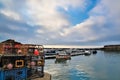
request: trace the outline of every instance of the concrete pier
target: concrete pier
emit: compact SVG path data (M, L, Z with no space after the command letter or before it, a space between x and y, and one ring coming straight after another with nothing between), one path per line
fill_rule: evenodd
M43 78L39 78L33 79L31 80L51 80L51 75L47 73L45 73Z

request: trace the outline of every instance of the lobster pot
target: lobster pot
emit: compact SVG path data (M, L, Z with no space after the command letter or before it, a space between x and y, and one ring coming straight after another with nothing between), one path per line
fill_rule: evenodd
M5 54L17 54L19 49L20 49L20 48L22 44L16 43L0 43L0 53Z
M13 69L26 67L26 59L25 61L26 57L24 56L2 56L1 59L0 63L2 64L0 65L3 70L8 70Z
M19 68L19 69L5 70L3 72L3 79L1 80L26 80L27 78L27 68Z
M28 72L27 76L29 80L30 79L39 78L44 76L44 67L42 66L37 67L39 66L37 66L33 66L35 67L28 68L27 74Z
M26 59L26 57L24 56L20 56L10 55L12 56L9 55L7 56L1 56L0 59L0 80L26 80L27 76Z
M45 76L44 75L44 67L42 66L38 66L37 69L38 75L41 77Z
M28 70L28 76L31 80L31 78L42 77L44 76L44 61L42 57L43 56L33 56L31 57L30 66ZM32 76L34 77L31 77Z
M21 47L22 53L23 55L27 55L28 51L28 46L26 45L22 45Z
M44 76L44 60L43 56L41 56L43 57L39 56L37 62L37 70L38 74L40 77Z

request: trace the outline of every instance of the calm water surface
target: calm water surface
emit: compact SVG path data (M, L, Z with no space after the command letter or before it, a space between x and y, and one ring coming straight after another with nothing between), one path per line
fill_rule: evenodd
M46 60L45 67L45 72L47 72L51 74L52 76L52 80L120 80L120 52L110 52L98 51L96 55L85 56L83 55L72 57L72 59L67 61L68 62L56 63L55 64L55 59L52 59Z

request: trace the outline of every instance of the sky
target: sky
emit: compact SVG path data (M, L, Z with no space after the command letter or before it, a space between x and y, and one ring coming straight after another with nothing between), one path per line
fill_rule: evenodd
M69 0L0 0L0 42L9 39L13 39L20 42L24 43L48 45L81 45L79 46L86 45L93 45L98 46L110 44L120 44L120 0Z

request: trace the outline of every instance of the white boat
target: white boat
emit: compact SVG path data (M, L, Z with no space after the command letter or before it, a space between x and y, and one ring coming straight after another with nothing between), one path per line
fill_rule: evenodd
M85 53L79 50L73 50L75 51L71 51L71 56L83 55Z
M91 55L91 52L87 50L85 52L84 50L84 55L87 55L85 56L90 55Z

